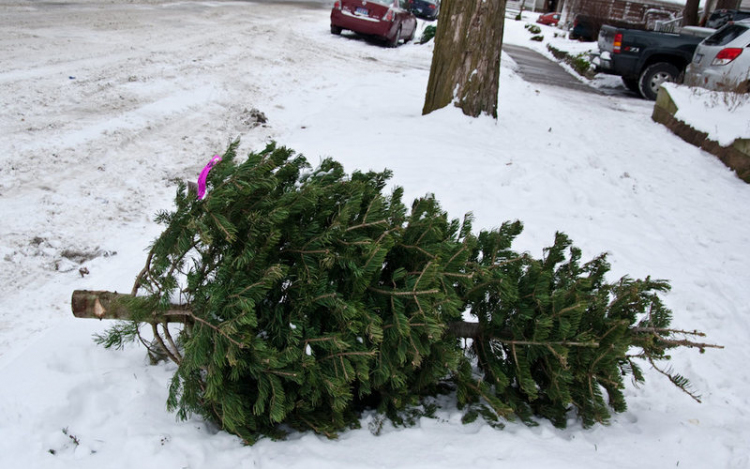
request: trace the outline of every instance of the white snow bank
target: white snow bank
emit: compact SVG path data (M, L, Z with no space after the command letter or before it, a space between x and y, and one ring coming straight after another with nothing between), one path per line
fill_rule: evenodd
M665 84L678 110L675 117L697 130L707 133L709 138L723 146L729 146L737 139L750 139L750 94L743 94L712 91L701 88L694 88L672 84Z

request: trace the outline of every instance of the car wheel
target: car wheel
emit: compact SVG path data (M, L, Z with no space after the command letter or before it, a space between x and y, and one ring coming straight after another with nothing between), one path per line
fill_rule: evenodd
M388 40L388 46L393 48L397 47L400 41L402 31L402 27L400 24L395 35L392 40Z
M659 89L662 84L666 82L674 82L677 78L679 74L679 70L675 66L668 63L656 63L646 68L642 73L639 80L639 90L641 95L645 98L651 100L655 100Z
M342 31L342 28L337 26L331 25L330 29L332 34L336 35L340 35Z

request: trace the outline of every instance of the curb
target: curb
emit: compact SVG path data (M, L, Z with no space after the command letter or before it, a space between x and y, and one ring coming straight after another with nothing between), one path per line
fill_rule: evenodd
M735 171L738 177L746 183L750 183L750 139L736 139L731 146L724 146L708 138L708 134L697 130L680 120L674 117L678 109L667 90L662 87L659 90L651 119L664 125L683 140L712 154L718 158L728 167Z

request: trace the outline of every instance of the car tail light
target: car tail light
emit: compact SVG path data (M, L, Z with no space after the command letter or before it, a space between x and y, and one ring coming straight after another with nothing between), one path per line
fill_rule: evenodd
M621 52L622 40L622 34L620 33L616 33L614 39L613 48L613 52L615 53L619 53Z
M743 49L741 48L725 48L718 53L712 62L712 65L717 66L726 65L730 63L738 57L742 53Z
M434 10L435 8L436 10L436 5L432 4L429 4L428 8L429 6L429 8Z
M334 2L333 8L337 10L341 10L342 8L342 2L338 0Z
M383 16L383 20L388 21L393 21L394 15L394 13L392 9L389 9L385 15Z

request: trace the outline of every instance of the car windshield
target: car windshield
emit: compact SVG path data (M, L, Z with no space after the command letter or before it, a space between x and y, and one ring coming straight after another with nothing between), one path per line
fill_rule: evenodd
M704 44L710 46L724 46L743 34L749 29L747 25L732 24L724 27L704 40Z

